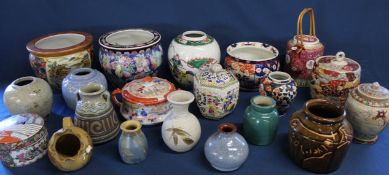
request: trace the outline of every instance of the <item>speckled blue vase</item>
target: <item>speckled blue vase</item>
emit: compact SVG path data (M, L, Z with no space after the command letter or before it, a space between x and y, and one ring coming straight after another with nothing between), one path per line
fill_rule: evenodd
M141 124L136 120L128 120L124 122L123 122L120 127L122 131L122 133L119 139L119 153L121 157L122 160L126 163L131 164L135 164L140 162L146 159L148 151L148 145L147 140L144 134L141 129Z
M218 131L209 137L205 143L204 152L207 159L214 168L220 171L233 171L239 168L246 160L248 156L249 150L248 145L245 139L240 134L236 132L237 129L235 125L230 123L223 123L218 126Z
M75 109L77 104L76 94L81 87L88 84L92 82L102 84L107 90L107 81L103 74L100 72L94 69L88 68L79 68L71 71L64 79L62 83L62 94L65 101L68 107L72 109Z

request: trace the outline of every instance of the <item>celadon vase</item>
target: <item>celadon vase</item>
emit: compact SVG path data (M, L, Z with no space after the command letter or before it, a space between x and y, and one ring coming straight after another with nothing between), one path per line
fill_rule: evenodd
M120 127L122 131L119 141L118 147L119 149L119 153L123 161L128 164L135 164L140 162L146 159L148 150L148 143L146 138L144 134L141 129L141 125L139 121L135 120L128 120L124 122L123 122Z

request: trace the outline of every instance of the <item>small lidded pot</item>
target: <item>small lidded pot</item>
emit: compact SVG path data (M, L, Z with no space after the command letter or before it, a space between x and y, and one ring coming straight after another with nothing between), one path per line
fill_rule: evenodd
M194 93L196 98L196 102L203 116L210 119L220 119L232 112L237 104L238 100L239 92L239 82L235 76L231 73L224 70L220 64L215 64L211 66L210 70L200 72L195 76L194 81Z
M323 98L334 101L339 105L343 106L348 96L349 92L360 84L361 66L355 61L349 58L345 58L345 53L340 51L334 56L324 56L320 57L315 60L315 67L312 73L312 78L310 86L311 94L312 98Z
M170 114L172 106L167 100L167 95L171 92L175 90L175 86L167 80L156 77L145 77L145 78L134 80L128 83L121 89L117 89L112 92L112 99L115 104L120 107L120 111L124 118L131 120L137 120L143 125L150 125L157 124L163 122L166 117ZM119 102L115 96L121 94L124 102Z
M347 118L352 125L354 130L354 140L360 143L367 144L371 144L375 143L378 137L377 135L387 126L389 118L389 91L384 87L380 86L378 82L368 83L360 84L356 89L352 90L347 100L345 105L347 113Z

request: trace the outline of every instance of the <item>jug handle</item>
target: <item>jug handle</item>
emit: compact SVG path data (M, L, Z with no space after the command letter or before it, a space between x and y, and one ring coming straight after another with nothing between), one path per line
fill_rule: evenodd
M302 39L303 31L302 29L303 25L303 18L306 13L309 12L310 18L310 28L309 35L316 36L315 19L314 14L314 10L311 8L304 8L299 15L297 25L297 33L296 37L298 45L303 43Z
M106 102L110 102L110 93L107 91L105 91L102 95L103 99L107 100L106 101Z
M73 127L73 123L71 117L64 117L63 120L63 128L66 129Z
M122 94L121 93L121 89L117 88L119 89L115 89L112 93L111 97L113 102L114 102L115 105L119 107L121 105L121 101L120 103L119 101L116 97L116 95Z

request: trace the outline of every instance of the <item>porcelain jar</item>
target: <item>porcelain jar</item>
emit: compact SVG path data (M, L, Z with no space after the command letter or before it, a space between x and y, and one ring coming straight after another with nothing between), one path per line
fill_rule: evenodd
M230 123L223 123L218 126L218 131L210 136L206 141L204 148L205 157L211 165L211 166L220 171L233 171L239 168L246 160L248 156L249 152L249 148L247 143L243 136L242 136L237 132L237 128L234 124Z
M99 58L101 66L105 72L106 77L115 88L123 87L126 82L130 82L132 80L142 78L146 76L156 75L157 69L161 64L163 51L160 43L161 35L157 32L153 30L143 29L122 29L109 32L102 35L99 39L100 48L99 53Z
M310 88L312 98L323 98L331 100L338 103L339 105L344 106L346 100L350 91L356 87L360 84L361 70L361 66L355 61L351 59L345 57L344 52L339 52L334 56L323 56L316 59L315 63L315 67L312 73L312 78Z
M1 121L0 122L0 159L5 166L12 167L20 167L28 165L34 163L45 155L47 151L48 133L46 128L45 123L43 118L36 114L28 113L24 113L11 116Z
M85 166L89 161L92 155L93 144L91 139L87 132L80 128L74 126L70 117L63 117L63 128L55 132L50 139L48 147L48 151L49 159L53 165L57 168L62 171L75 171Z
M288 41L286 54L285 61L285 70L296 80L297 86L302 87L308 87L310 81L312 70L314 66L315 59L323 55L324 51L324 46L316 35L315 25L314 10L311 8L304 8L300 14L298 18L297 27L297 33L292 39ZM310 31L309 35L303 34L302 24L304 15L309 12L310 16Z
M201 71L197 73L194 79L194 92L196 99L197 106L198 106L202 115L207 118L212 119L220 119L232 112L237 104L239 95L239 82L235 76L231 73L226 71L222 68L220 64L211 65L210 69L206 71Z
M136 120L128 120L124 122L123 122L120 127L122 131L121 135L119 139L118 148L121 159L126 163L131 164L135 164L140 162L146 159L148 151L148 143L146 138L144 134L141 129L141 124Z
M197 117L192 114L188 110L189 105L194 101L194 95L188 91L178 90L173 92L168 95L168 100L173 106L172 112L164 121L162 125L161 130L163 140L168 147L172 150L176 152L184 152L188 151L194 147L200 139L201 133L201 127Z
M313 99L307 101L302 109L294 113L290 119L289 124L289 131L288 135L289 145L289 153L292 160L299 166L309 171L316 173L327 173L332 172L339 168L340 165L345 156L352 141L353 135L352 127L346 119L346 114L343 108L330 101L322 99Z
M389 91L384 87L380 86L378 82L368 83L361 84L356 88L351 91L349 96L347 99L345 107L347 112L347 118L353 127L354 131L354 140L360 143L368 144L372 144L376 142L378 138L378 134L387 126L389 118Z
M201 70L206 70L211 65L220 62L220 49L218 44L216 40L211 36L201 31L186 31L173 39L169 47L168 54L169 66L172 74L174 78L182 87L191 89L193 86L193 79L196 73L197 73Z
M270 97L264 96L256 96L251 98L250 102L250 106L247 107L244 113L243 122L244 137L251 143L258 145L266 145L271 144L274 139L276 135L279 121L279 117L276 108L276 104L275 100Z
M170 114L172 106L167 100L167 95L171 92L175 90L175 86L167 80L156 77L144 77L146 78L134 80L127 84L121 89L117 89L112 92L112 99L116 106L120 106L120 111L123 117L130 120L137 120L143 125L152 125L157 124L163 122L166 117ZM124 102L119 102L116 96L121 95Z
M91 67L91 63L93 58L93 38L91 34L83 32L70 31L72 32L64 32L54 33L38 37L29 42L26 47L30 54L29 58L31 66L37 77L47 80L53 89L60 90L62 81L72 69L83 67Z
M75 109L77 103L76 94L81 87L90 83L98 83L102 85L107 89L108 88L106 79L102 73L95 69L87 68L80 68L72 70L63 80L62 85L62 95L68 107L72 108L70 109Z
M290 105L293 101L297 94L297 86L293 78L287 73L279 71L274 71L276 72L272 72L265 78L264 78L260 86L259 90L259 94L265 96L270 96L276 101L277 105L277 109L280 115L282 115L286 112Z
M9 112L13 114L29 113L33 113L37 114L45 119L47 119L50 115L52 105L53 101L53 95L52 90L47 82L40 78L29 76L25 77L22 77L15 80L5 89L3 97L3 101Z
M229 45L227 49L227 56L224 63L227 70L232 72L238 79L240 83L240 88L244 90L257 90L262 79L266 77L270 72L274 71L278 71L280 68L280 63L278 59L279 52L276 48L270 45L258 42L240 42Z

